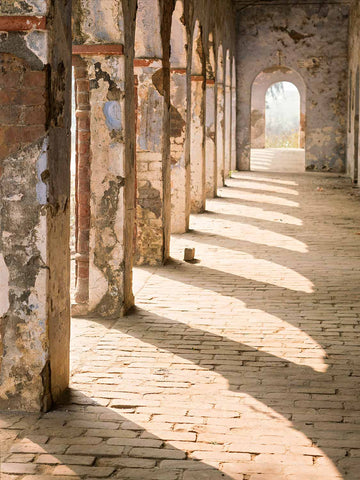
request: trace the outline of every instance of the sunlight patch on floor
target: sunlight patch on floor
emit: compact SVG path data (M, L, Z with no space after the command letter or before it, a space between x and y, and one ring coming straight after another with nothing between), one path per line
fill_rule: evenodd
M287 148L269 148L265 149L251 149L251 171L284 172L302 173L305 172L305 149Z
M234 180L230 178L226 180L226 187L232 187L238 190L244 189L249 190L260 190L264 192L272 192L280 194L298 196L299 192L296 190L273 184L267 184L263 182L256 183L258 182L249 181L245 178L238 177Z
M229 215L229 220L237 217L241 220L241 217L258 220L263 220L276 223L285 223L283 224L302 226L304 222L299 218L277 211L270 210L266 210L260 207L250 206L243 204L238 204L235 210L232 205L227 202L222 202L220 198L214 200L208 200L206 213Z
M245 223L221 220L216 218L207 221L206 229L200 230L196 228L195 232L200 232L204 238L205 243L207 237L210 241L213 236L219 236L219 244L221 244L221 237L225 246L228 239L232 240L234 250L242 249L242 242L246 242L261 245L303 253L308 253L308 248L306 244L292 237L269 230L256 227ZM236 232L234 229L236 225ZM237 246L237 241L239 242Z
M299 203L280 197L259 193L232 190L222 190L219 195L219 199L225 199L230 202L234 200L237 201L243 201L254 202L264 204L268 204L280 206L297 208L299 207Z
M202 330L250 347L262 352L285 359L294 364L306 366L317 372L326 372L327 366L324 361L325 351L316 341L299 328L280 318L259 309L248 308L244 302L232 295L220 294L207 288L205 280L204 287L192 285L192 281L198 274L203 277L204 273L197 272L197 266L193 266L191 271L170 271L168 276L164 276L159 269L150 280L158 285L160 294L156 298L156 304L152 295L146 298L147 288L142 290L143 301L142 306L146 305L146 310L154 314L162 316L193 328L198 328ZM211 311L216 310L216 315L212 315L209 322L209 313L207 309L211 304ZM204 278L216 281L216 272ZM190 347L192 342L188 337Z

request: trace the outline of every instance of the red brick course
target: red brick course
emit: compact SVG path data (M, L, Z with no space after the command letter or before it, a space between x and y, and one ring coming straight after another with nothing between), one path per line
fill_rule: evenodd
M41 30L46 30L46 17L42 16L0 16L0 31L18 31Z
M123 45L119 44L97 44L93 45L73 45L72 49L73 55L119 55L119 56L124 54L124 49Z

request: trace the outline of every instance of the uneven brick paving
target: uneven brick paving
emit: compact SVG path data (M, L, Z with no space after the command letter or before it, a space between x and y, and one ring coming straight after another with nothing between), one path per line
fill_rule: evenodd
M209 201L207 213L193 217L190 233L172 238L172 260L166 267L135 270L137 308L129 317L115 321L73 319L73 359L74 371L68 403L49 413L41 415L1 414L2 438L2 480L16 479L37 480L57 479L62 480L115 478L125 480L308 480L360 480L360 199L347 178L317 174L276 174L260 173L237 173L220 192L220 198ZM197 261L191 264L182 261L184 247L195 247Z

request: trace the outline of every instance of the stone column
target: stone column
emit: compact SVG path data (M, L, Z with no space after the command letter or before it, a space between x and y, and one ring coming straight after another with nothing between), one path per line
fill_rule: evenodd
M216 114L215 93L215 79L207 79L206 82L206 194L208 198L212 198L216 197L217 189L217 170L216 157L215 132L216 128L215 121Z
M51 1L25 2L0 4L0 30L7 33L0 38L0 60L2 68L0 79L1 108L0 129L0 305L1 314L0 365L0 410L22 410L31 411L48 410L67 387L69 376L70 298L69 252L70 202L71 48L71 2Z
M187 154L186 135L187 97L187 68L172 68L170 72L170 97L171 101L170 112L170 147L171 169L171 233L183 233L187 231L189 227L190 205L189 199L190 195L190 168L189 155Z
M191 213L201 213L205 211L206 197L206 180L205 149L205 111L206 107L205 100L205 81L203 75L191 75L191 144L190 148L191 168Z
M134 66L135 73L138 79L138 125L136 154L137 158L137 236L136 261L138 265L146 264L153 265L164 263L169 254L170 214L170 195L165 190L170 188L170 169L168 164L168 156L165 152L164 147L167 139L165 133L168 119L165 115L166 104L164 93L164 72L162 59L155 58L151 59L135 59Z
M224 125L224 87L223 82L219 81L216 84L216 108L217 106L216 115L216 146L217 168L217 183L218 187L224 186L224 140L225 136Z
M231 162L231 85L226 82L225 91L225 111L224 116L225 124L224 133L225 137L224 148L224 176L226 179L229 175Z
M123 24L124 20L121 0L100 0L93 2L79 0L83 8L74 11L74 38L73 53L80 56L85 65L84 81L89 83L89 105L88 120L90 124L90 183L86 178L86 171L79 169L78 185L82 186L90 197L89 269L88 308L86 313L97 316L112 317L120 316L133 304L131 267L133 254L132 239L134 208L134 155L130 154L134 146L134 132L135 128L133 114L129 114L129 104L133 108L134 89L133 80L126 72L126 58L124 54L124 44L125 40ZM85 210L78 218L79 227L85 232L89 222ZM78 274L82 265L85 273L87 259L83 252L78 252ZM127 86L126 77L131 84ZM130 68L132 74L132 59Z
M88 313L108 317L117 317L123 314L125 301L124 294L126 279L124 265L125 256L124 243L124 231L126 227L126 214L124 198L125 192L125 136L124 132L125 116L125 60L122 44L106 44L88 45L74 45L73 54L79 54L87 66L87 80L90 90L88 120L90 124L90 145L91 167L90 184L87 186L86 170L78 171L83 176L77 180L85 189L89 186L90 206ZM78 221L84 221L82 234L88 226L86 217L79 216ZM84 255L82 263L83 268L86 260Z
M233 171L237 170L236 169L237 162L236 161L236 124L237 120L236 117L236 89L234 86L231 90L232 93L231 98L231 107L232 105L231 112L231 165L230 169ZM235 81L234 84L235 86Z

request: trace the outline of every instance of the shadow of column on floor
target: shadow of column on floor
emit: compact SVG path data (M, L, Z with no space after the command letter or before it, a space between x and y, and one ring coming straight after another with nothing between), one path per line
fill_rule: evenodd
M0 414L1 425L3 429L1 474L13 479L12 474L26 474L26 480L36 479L47 480L55 478L73 480L88 478L132 480L231 480L240 476L231 477L212 465L192 457L186 451L192 441L196 450L196 431L188 432L179 430L166 432L167 440L154 435L117 412L133 413L136 407L131 408L127 405L117 408L106 408L79 390L69 390L56 410L45 414ZM171 445L171 441L178 444L184 443L184 451ZM11 435L12 431L19 437L15 442ZM6 431L9 437L6 441Z
M348 357L354 367L347 366L343 357L337 365L337 353L327 359L329 366L327 373L316 372L312 368L295 364L278 357L234 341L222 336L189 326L144 310L138 309L131 315L117 322L114 327L126 334L185 359L204 369L216 372L227 380L231 391L249 394L291 422L294 429L302 432L333 461L345 479L356 479L358 467L356 457L351 458L351 450L360 447L360 426L357 421L357 413L351 408L351 404L360 392L360 378L353 375L356 366L352 357ZM343 418L345 411L340 409L342 402L349 402L349 417ZM318 406L322 395L325 401L322 408ZM344 350L350 348L345 345Z

